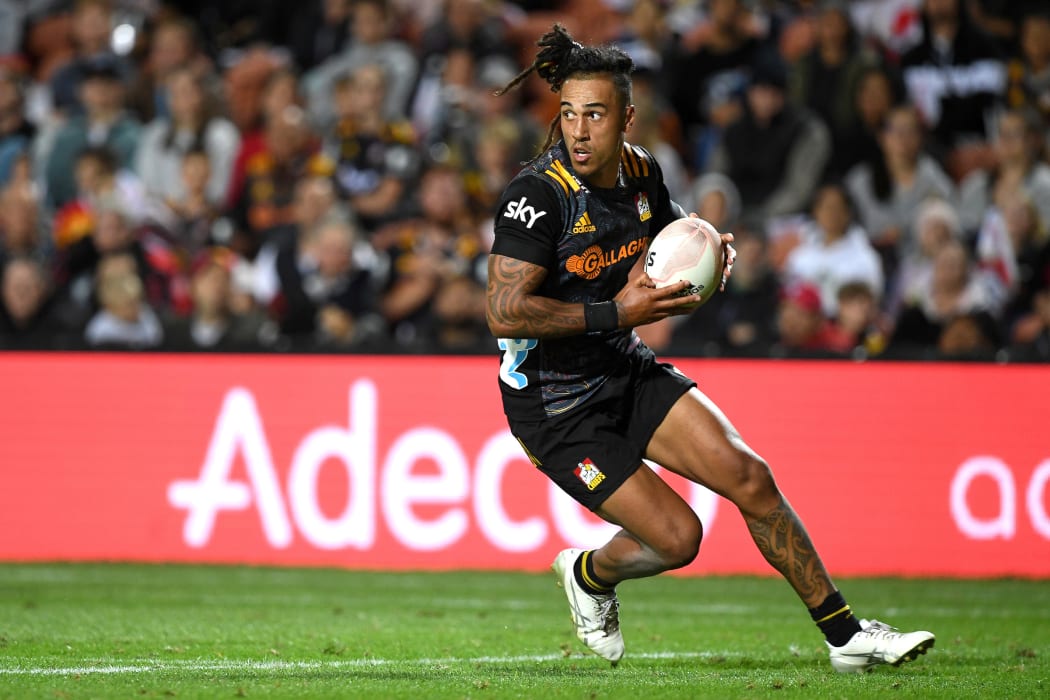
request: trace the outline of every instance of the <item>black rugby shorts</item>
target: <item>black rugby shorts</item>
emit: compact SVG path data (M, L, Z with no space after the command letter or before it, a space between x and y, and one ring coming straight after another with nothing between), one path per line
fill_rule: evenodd
M588 509L595 510L630 476L638 469L650 439L676 401L696 383L669 364L644 356L625 364L623 371L612 376L583 404L562 415L538 421L523 421L508 417L511 431L539 464L535 465L563 490Z

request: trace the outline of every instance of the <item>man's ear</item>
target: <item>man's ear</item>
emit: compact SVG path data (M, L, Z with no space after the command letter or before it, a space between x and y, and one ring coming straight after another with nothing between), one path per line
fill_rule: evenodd
M627 106L625 110L623 132L626 134L630 130L633 125L635 114L635 107L633 104Z

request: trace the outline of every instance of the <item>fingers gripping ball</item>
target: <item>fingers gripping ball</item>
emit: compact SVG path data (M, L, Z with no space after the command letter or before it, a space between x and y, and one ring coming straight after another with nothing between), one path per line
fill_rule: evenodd
M699 294L702 300L691 308L698 307L707 301L719 287L723 275L724 255L720 234L708 221L694 217L684 217L671 222L656 235L650 244L645 266L645 270L658 289L682 280L689 280L690 285L681 295Z

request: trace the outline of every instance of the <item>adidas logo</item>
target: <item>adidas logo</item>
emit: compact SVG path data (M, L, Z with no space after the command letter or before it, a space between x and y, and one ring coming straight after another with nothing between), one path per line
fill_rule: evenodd
M572 234L590 233L596 231L596 226L592 224L588 211L583 214L573 227Z

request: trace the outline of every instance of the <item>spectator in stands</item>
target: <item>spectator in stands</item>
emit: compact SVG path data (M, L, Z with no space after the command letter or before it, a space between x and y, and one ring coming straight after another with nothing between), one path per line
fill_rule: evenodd
M1040 218L1034 202L1024 197L1020 197L1013 202L1009 203L1005 214L1011 239L1017 254L1018 266L1019 290L1015 302L1015 309L1031 310L1031 298L1035 292L1050 285L1050 222Z
M1006 72L1001 53L993 40L973 24L963 0L923 0L923 41L902 56L901 65L909 97L931 130L932 147L957 183L974 168L988 165L992 157L985 143L992 134L992 125L987 120L1005 96Z
M412 106L412 121L417 133L417 147L430 159L449 162L461 167L470 167L472 151L476 150L479 132L489 123L512 121L521 134L513 158L519 164L532 158L542 138L536 124L522 104L520 94L517 90L497 98L493 93L508 83L517 73L513 64L501 55L492 55L478 61L465 48L449 50L438 76L422 75Z
M375 290L370 271L354 263L355 228L344 220L332 218L322 222L293 245L286 245L277 253L276 270L280 285L280 292L276 304L281 333L299 341L308 340L338 347L374 340L381 331L382 323L377 314Z
M475 121L481 117L474 108L476 60L466 48L451 49L445 57L437 82L430 85L430 98L429 105L418 99L413 104L413 120L420 132L421 137L419 146L430 158L459 164L467 161L476 133ZM423 83L418 97L422 97Z
M331 103L332 85L337 78L362 66L378 64L382 67L387 81L383 109L387 118L402 118L408 113L409 99L417 78L418 65L415 53L406 43L396 38L394 13L388 0L357 0L352 7L352 35L346 50L321 64L302 78L312 120L326 131L335 119Z
M232 207L242 194L248 162L257 155L266 151L266 127L274 118L288 107L302 108L303 104L297 75L290 69L277 67L273 62L263 58L264 63L249 71L249 75L241 79L244 85L230 85L229 89L238 94L238 100L243 103L239 110L243 113L241 121L233 120L241 133L240 146L234 165L226 198L227 206ZM259 80L258 94L253 93L251 72L261 73L253 78ZM229 77L241 64L226 73L229 82Z
M212 180L211 173L212 167L208 153L203 150L189 150L182 156L179 170L180 192L165 201L168 214L162 222L165 229L176 244L186 255L192 258L203 248L214 244L217 236L216 226L220 218L221 207L209 196L208 185Z
M800 282L789 285L782 290L780 301L776 314L776 326L777 336L772 351L775 356L823 355L847 352L850 348L850 340L823 314L819 288L807 282Z
M474 214L480 218L492 217L496 206L505 186L521 167L521 161L516 158L523 136L516 121L507 116L489 120L478 128L478 133L470 156L469 165L464 168L464 183Z
M897 321L890 347L895 351L928 353L937 347L942 333L949 322L957 316L973 314L986 314L994 319L998 313L1001 297L993 281L975 267L970 253L962 242L954 239L943 244L936 254L928 282L915 296L904 299L905 305Z
M937 340L936 349L942 359L973 359L992 360L1001 343L995 319L988 312L979 311L959 314L949 319L944 323Z
M1036 204L1042 221L1050 221L1050 166L1043 159L1046 128L1037 112L1031 109L1012 109L1003 112L999 117L993 147L996 160L992 168L974 170L960 185L960 215L964 230L971 234L978 230L991 207L1002 208L1007 200L1023 194Z
M80 94L85 112L69 119L58 131L45 157L43 176L46 183L48 204L57 209L76 197L76 185L74 177L74 164L81 151L89 146L105 146L114 152L119 167L131 167L141 132L140 123L124 110L122 80L117 64L110 58L102 57L83 64Z
M432 61L440 62L455 48L465 48L476 62L490 56L512 54L504 32L504 23L499 14L498 4L477 0L443 0L441 11L424 28L417 44L422 67L433 69Z
M823 2L817 15L815 47L793 64L789 73L789 95L792 102L816 114L829 129L832 145L832 156L828 161L827 177L842 177L849 165L841 160L839 154L849 153L855 125L860 121L855 96L861 79L867 70L875 65L875 57L860 46L851 25L846 4L842 2Z
M310 70L342 52L350 41L351 28L352 0L310 0L305 3L300 3L292 14L288 34L288 42L295 65L300 72L305 72Z
M720 140L722 132L741 117L744 111L744 98L751 68L758 52L759 40L748 8L742 0L712 0L708 5L707 18L691 35L685 38L680 55L672 63L669 84L675 86L669 96L681 120L687 146L687 164L695 170L707 170L710 154Z
M89 146L81 150L76 158L73 173L76 189L76 197L58 210L55 215L56 239L60 240L60 246L70 242L64 230L67 217L83 213L90 218L96 206L118 203L124 214L135 226L163 215L163 209L147 197L141 182L131 170L120 166L115 153L106 146Z
M496 95L496 91L508 84L517 73L516 65L503 56L490 56L477 63L476 78L476 90L472 102L473 118L481 123L506 119L513 120L521 136L514 154L514 160L520 164L534 157L544 137L545 125L535 121L523 104L523 91L514 90Z
M754 65L744 113L726 129L721 143L711 158L710 170L726 174L739 189L746 223L755 228L763 226L769 218L798 213L803 210L813 194L830 152L830 139L827 129L817 117L786 102L786 66L772 49L763 51Z
M1014 193L985 220L976 240L976 257L980 266L994 274L1001 282L1007 297L1007 305L1003 315L1004 325L1008 328L1031 311L1033 298L1036 291L1050 281L1050 232L1034 201L1025 193Z
M230 119L241 132L243 141L250 142L249 134L263 128L270 115L293 103L303 106L298 98L298 76L288 64L288 55L277 48L262 45L237 55L237 59L223 71L223 94L226 112L224 116ZM280 104L267 104L267 97L272 101L276 95L269 95L279 76L288 77L294 89L293 100L282 100ZM280 94L292 93L292 90L281 90ZM284 88L284 81L279 81L279 86Z
M729 178L719 173L707 173L694 180L692 196L690 200L699 216L713 224L718 231L735 231L741 212L741 203L739 191Z
M899 99L899 90L893 74L884 66L876 65L866 68L859 77L853 97L856 119L846 126L841 142L836 145L828 166L828 177L844 179L853 168L861 163L870 163L881 157L880 139L883 128L890 112Z
M42 227L40 219L40 205L36 189L26 184L12 183L0 190L0 264L8 258L21 257L29 257L42 261L48 261L53 248L42 236Z
M880 136L881 154L874 161L857 165L848 174L845 181L850 196L857 208L859 220L883 258L885 273L892 274L900 257L914 246L914 234L911 227L920 203L932 197L954 202L956 191L951 180L932 157L922 151L923 135L919 114L911 106L897 106L888 115Z
M420 331L420 340L410 349L421 352L469 354L490 354L496 343L485 322L485 287L477 280L468 276L453 276L441 284L434 297L432 310Z
M390 263L390 276L381 298L380 307L394 338L403 345L411 346L420 342L422 330L427 327L433 303L441 287L447 280L459 276L469 276L479 281L483 280L484 262L487 250L482 244L475 221L471 215L462 178L458 170L446 164L435 163L429 166L422 176L417 196L420 213L418 217L395 222L382 229L373 239L376 247L388 256Z
M128 82L133 76L132 67L128 60L112 52L110 39L113 26L112 6L110 0L76 0L72 12L70 29L75 53L69 61L55 70L50 80L50 93L52 108L64 116L76 114L83 108L84 97L81 84L87 76L94 73L98 64L103 63L111 67L117 81Z
M47 270L39 260L24 256L12 256L0 265L0 349L47 349L61 346L69 340L68 336L73 330L59 312L52 294L50 277Z
M868 283L863 281L846 282L839 287L837 297L837 309L833 324L837 335L841 337L841 345L836 349L849 352L855 358L861 359L877 356L886 349L891 333L891 324L888 318L880 311L878 298Z
M1012 356L1019 360L1036 361L1050 361L1050 287L1044 287L1035 294L1033 298L1032 310L1029 316L1016 326L1011 337L1012 343Z
M345 198L365 230L370 233L402 211L408 182L416 176L419 158L414 148L415 135L411 125L405 119L388 119L383 110L387 81L383 68L377 64L364 64L336 82L335 99L338 121L330 137L334 143L335 177L341 196Z
M783 274L789 284L804 280L820 290L823 313L830 318L836 316L839 289L845 284L858 281L868 285L875 297L881 297L884 287L884 280L881 260L871 244L865 231L855 222L848 196L841 185L829 184L821 187L815 195L811 223L805 228L801 243L788 254Z
M118 349L142 349L159 347L163 340L163 328L158 316L146 300L142 281L138 273L136 260L130 253L114 253L106 255L99 261L96 276L97 294L101 308L91 317L84 331L85 339L91 346Z
M207 154L210 176L206 191L208 201L213 207L222 205L228 189L234 161L240 145L240 134L230 121L216 114L198 77L188 67L172 71L167 81L167 91L170 116L157 118L144 128L135 156L135 169L150 196L160 201L178 200L185 195L184 184L181 175L183 157L190 151L202 151Z
M963 240L963 234L958 214L953 206L941 199L931 198L921 203L917 211L914 227L917 243L904 254L890 284L890 291L885 307L891 318L897 318L906 300L918 300L929 288L933 267L933 262L941 248L950 242Z
M150 122L155 119L170 116L169 109L168 83L173 73L180 70L186 70L196 77L210 98L217 97L220 87L210 61L203 52L194 24L190 19L180 16L172 16L161 19L148 35L148 47L140 69L129 92L128 103L133 112L144 122Z
M665 0L640 0L630 3L623 11L623 26L618 37L613 43L626 52L634 62L637 77L638 72L645 72L654 83L653 91L662 99L666 100L673 92L675 87L669 81L672 72L668 68L672 65L675 40L667 23L667 12L671 4ZM636 105L643 104L643 101L636 101Z
M4 186L10 179L17 160L26 154L36 135L36 127L26 118L25 101L25 83L23 78L8 68L0 67L0 187Z
M96 295L97 268L102 258L112 255L129 255L135 262L138 277L144 288L145 300L158 309L174 308L183 310L187 306L180 262L177 252L163 239L150 230L135 226L117 201L103 201L96 205L88 234L76 240L58 251L56 280L63 303L83 313L91 313L95 311L100 300Z
M330 176L333 169L331 161L320 152L319 143L309 128L305 113L297 107L289 106L270 117L267 124L265 150L254 155L246 164L246 179L232 212L235 228L230 244L234 251L250 260L254 258L265 238L265 233L272 228L292 220L292 201L297 182L303 177L319 175Z
M1013 108L1025 106L1036 109L1042 117L1045 124L1050 124L1050 10L1044 9L1040 11L1032 11L1022 19L1018 55L1009 62L1007 68L1008 83L1007 88L1007 104Z
M261 349L271 345L276 336L276 328L255 308L241 314L235 310L232 291L234 269L237 263L235 254L225 248L209 248L199 252L192 266L191 280L192 313L187 316L173 316L164 324L165 347L176 350L246 350Z
M280 291L280 280L277 274L276 263L277 255L283 250L301 245L323 221L335 218L348 219L348 213L339 201L331 178L320 176L310 176L299 179L296 185L291 210L291 220L265 231L265 240L258 254L251 263L252 273L251 287L255 302L266 308L271 308Z

